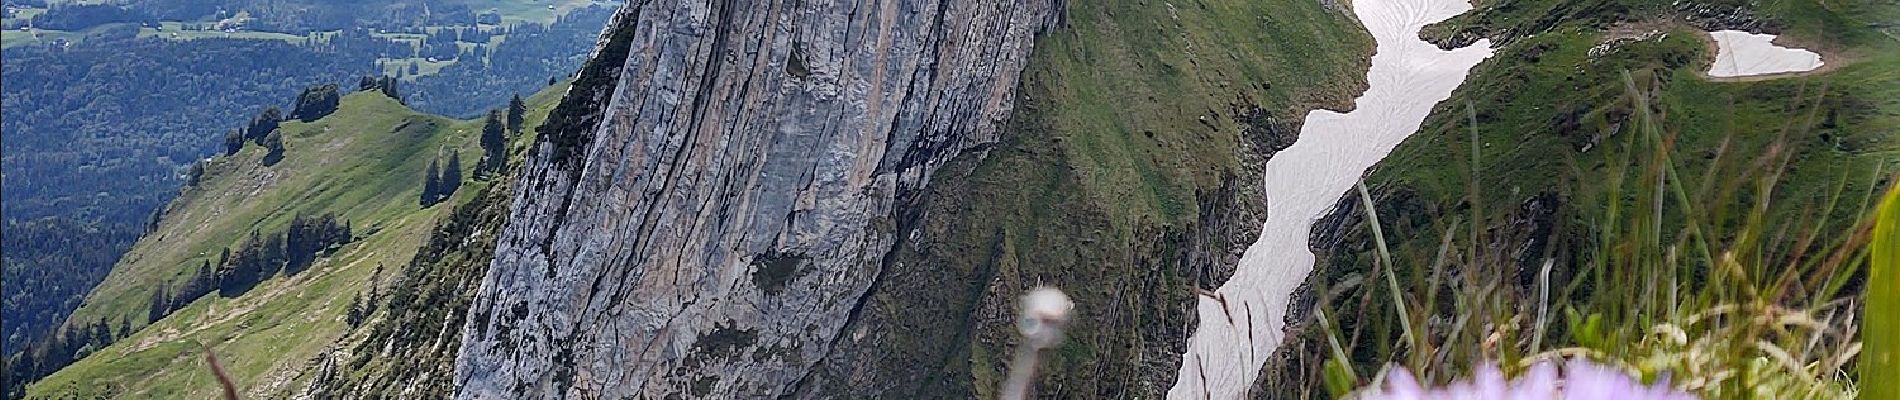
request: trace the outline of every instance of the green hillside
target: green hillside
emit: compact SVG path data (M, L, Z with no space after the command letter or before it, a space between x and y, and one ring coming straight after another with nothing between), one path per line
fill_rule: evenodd
M1900 38L1892 29L1900 6L1876 0L1823 1L1717 2L1719 18L1698 20L1666 3L1617 0L1536 0L1480 3L1480 10L1428 29L1427 36L1457 42L1485 36L1504 43L1449 100L1438 105L1421 130L1393 152L1365 178L1402 281L1412 282L1401 300L1418 308L1411 319L1441 324L1469 311L1447 304L1477 285L1449 280L1475 268L1512 304L1533 304L1538 264L1554 259L1552 305L1587 315L1621 304L1605 296L1629 289L1597 282L1647 280L1628 271L1663 265L1705 266L1710 255L1743 259L1754 276L1792 275L1765 288L1793 293L1758 301L1795 309L1816 306L1810 284L1853 273L1858 258L1824 259L1838 242L1852 248L1870 196L1889 186L1900 157ZM1331 321L1360 378L1373 376L1389 361L1423 360L1427 356L1405 346L1390 292L1359 280L1378 276L1374 240L1355 197L1347 197L1315 233L1320 261L1308 283ZM1760 78L1711 80L1705 74L1715 53L1706 29L1753 23L1782 33L1781 44L1819 51L1828 66L1812 73ZM1332 357L1310 314L1303 335L1297 332L1258 384L1263 394L1325 394L1319 363ZM1517 347L1444 340L1436 355L1452 359L1522 357L1535 326L1526 318L1498 330L1501 340ZM1559 314L1541 339L1541 350L1590 344L1593 339L1568 331ZM1648 316L1607 323L1619 334L1638 334L1655 322ZM1668 305L1695 308L1721 295ZM1845 262L1846 272L1810 269ZM1501 316L1535 309L1494 309ZM1632 230L1632 220L1655 224Z
M456 120L418 113L379 93L356 93L344 97L338 112L310 123L287 121L279 129L287 148L281 161L265 166L266 149L252 144L236 155L208 161L201 181L187 188L167 209L155 231L143 237L69 321L74 323L130 321L136 332L29 387L30 396L70 395L139 398L211 398L217 389L204 362L200 344L210 346L250 397L269 397L300 389L313 358L349 329L344 317L358 294L391 281L454 205L468 201L492 182L474 178L482 120ZM154 291L179 284L208 259L214 263L224 247L234 247L253 231L282 232L295 216L334 213L354 226L355 239L299 274L269 279L233 299L212 293L149 325L142 326ZM426 169L432 160L459 151L468 181L449 201L426 208L417 205ZM566 88L564 84L550 87L529 99L524 131L532 132Z
M962 397L991 398L1004 375L1016 329L1005 311L1023 289L1039 284L1055 285L1081 304L1065 344L1054 352L1039 394L1059 398L1147 398L1163 396L1176 373L1184 341L1194 325L1195 289L1215 289L1233 270L1225 249L1242 246L1229 240L1256 234L1264 207L1258 190L1263 155L1291 145L1306 112L1315 108L1347 109L1363 83L1373 42L1346 10L1311 1L1221 1L1166 4L1129 1L1067 2L1064 23L1040 37L1023 75L1016 111L995 147L962 155L933 177L916 228L919 240L901 243L861 317L874 328L902 333L868 346L880 349L852 360L827 360L877 373L859 385L839 385L826 394L846 398ZM881 393L882 382L905 382Z

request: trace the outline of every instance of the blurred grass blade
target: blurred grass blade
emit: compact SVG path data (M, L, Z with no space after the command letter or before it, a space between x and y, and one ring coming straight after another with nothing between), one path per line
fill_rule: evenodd
M1399 319L1406 343L1414 349L1424 349L1422 337L1416 335L1404 301L1405 292L1400 289L1395 274L1396 264L1388 248L1375 208L1375 204L1372 200L1366 187L1361 181L1356 187L1376 245L1378 260L1384 273L1384 277L1391 294L1395 311ZM1413 354L1419 354L1416 350Z
M1330 351L1331 357L1322 363L1324 382L1330 394L1335 398L1343 398L1361 383L1351 368L1351 360L1345 352L1323 308L1315 310L1319 322L1326 335Z
M1871 270L1867 287L1867 306L1865 310L1864 359L1867 364L1861 367L1862 399L1900 399L1900 379L1893 379L1892 375L1900 365L1900 185L1889 190L1877 213L1871 248Z
M221 387L223 399L228 400L241 400L237 386L223 367L216 356L207 345L200 343L205 355L205 359L211 371Z

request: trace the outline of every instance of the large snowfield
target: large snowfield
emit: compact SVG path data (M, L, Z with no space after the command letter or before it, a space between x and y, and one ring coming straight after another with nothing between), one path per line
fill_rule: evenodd
M1354 101L1356 108L1348 113L1317 109L1308 115L1296 144L1274 155L1264 167L1268 214L1260 237L1247 249L1234 276L1215 292L1218 298L1200 297L1198 307L1200 324L1191 339L1176 381L1168 394L1171 399L1229 399L1242 397L1282 339L1283 321L1291 294L1313 268L1314 258L1308 247L1311 224L1352 189L1363 173L1419 128L1435 104L1448 98L1475 65L1494 54L1487 39L1467 47L1446 52L1418 38L1423 26L1450 18L1472 8L1465 0L1354 0L1352 10L1373 36L1377 45L1368 74L1369 89Z

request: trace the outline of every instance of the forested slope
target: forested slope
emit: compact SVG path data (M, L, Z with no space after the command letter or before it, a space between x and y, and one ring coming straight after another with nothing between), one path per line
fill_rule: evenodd
M252 142L233 156L218 157L206 164L203 175L166 209L155 230L141 239L73 316L72 321L126 321L135 332L106 346L87 350L84 358L35 384L28 392L34 396L94 395L173 398L214 396L216 386L209 378L200 343L218 353L226 368L252 398L293 393L312 377L317 355L364 320L364 314L388 288L450 210L494 185L501 173L482 170L484 119L458 120L414 112L377 91L345 95L337 112L312 122L286 121L276 130L282 151ZM549 87L523 104L524 132L533 128L564 89L565 85ZM314 248L298 245L301 232L319 232L325 215L347 228L345 238ZM434 171L440 179L461 182L444 200L424 201L425 182ZM213 271L213 289L190 291L202 269ZM264 265L260 274L243 269L253 257ZM246 249L255 247L263 255L246 258Z

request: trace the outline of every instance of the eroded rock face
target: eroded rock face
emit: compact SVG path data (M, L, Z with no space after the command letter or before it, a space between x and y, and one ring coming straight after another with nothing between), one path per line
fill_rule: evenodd
M632 2L616 15L592 61L543 131L515 188L513 209L469 318L456 368L458 398L569 398L756 397L783 395L823 357L872 282L896 238L892 220L903 197L918 191L932 173L960 151L995 139L998 124L1009 114L1017 81L1034 37L1055 13L1052 1L833 0L717 2L653 0Z

